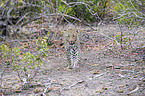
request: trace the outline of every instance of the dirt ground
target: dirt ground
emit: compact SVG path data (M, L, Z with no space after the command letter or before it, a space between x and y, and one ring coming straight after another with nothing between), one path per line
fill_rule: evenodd
M67 61L64 49L57 48L59 49L57 51L52 48L49 49L48 56L44 59L44 63L42 68L41 68L32 82L30 88L23 90L20 89L20 81L18 78L16 73L9 70L5 71L8 73L3 76L3 96L145 96L145 64L144 57L145 43L145 29L141 29L140 33L136 37L133 42L134 48L130 49L121 50L119 45L115 45L112 40L100 34L102 33L108 36L119 34L119 28L115 25L107 25L103 26L96 27L97 31L86 31L84 27L81 31L85 31L89 37L87 41L83 41L83 34L82 37L81 42L86 42L81 44L82 45L81 50L81 63L79 69L67 69ZM136 48L142 48L140 52L136 52ZM93 38L94 42L93 43L89 40Z

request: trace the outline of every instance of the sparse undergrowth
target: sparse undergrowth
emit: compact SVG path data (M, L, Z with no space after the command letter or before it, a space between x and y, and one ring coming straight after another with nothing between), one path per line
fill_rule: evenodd
M76 71L66 68L67 64L67 61L63 50L58 50L54 45L50 46L49 45L50 49L46 49L46 38L36 41L36 46L37 50L33 50L29 52L21 50L23 48L14 48L10 49L7 45L1 45L1 49L5 51L1 51L2 60L1 69L2 69L1 74L1 78L3 85L1 85L1 89L3 95L12 95L16 96L21 95L38 95L63 96L73 96L71 95L80 96L82 95L85 96L95 95L93 96L102 95L100 96L107 95L133 95L131 94L140 95L144 95L144 73L145 72L144 67L144 62L142 58L134 50L126 48L123 50L117 45L113 42L104 36L100 35L100 32L108 36L118 36L119 28L114 25L108 25L102 26L95 28L99 31L89 31L86 27L81 31L85 31L85 35L81 38L88 38L88 40L84 41L82 39L81 43L82 49L82 55L80 69ZM144 31L141 31L132 43L134 44L134 48L139 47L143 47L142 42L144 42L143 39ZM48 55L45 59L45 50ZM40 65L43 60L43 64L41 67ZM29 48L28 46L24 48ZM95 41L93 44L93 40Z
M47 52L48 51L46 39L42 38L40 38L36 40L35 45L36 45L35 50L33 53L28 51L29 52L22 52L24 51L20 48L19 47L9 48L8 45L4 44L3 43L0 47L1 57L2 64L1 62L1 73L0 77L1 81L0 88L1 88L1 92L3 92L2 88L6 87L3 83L3 76L5 76L7 68L8 69L12 70L10 71L14 71L16 72L19 79L21 83L21 85L22 87L18 89L27 89L31 86L31 82L32 82L34 78L37 74L42 66L43 62L43 58L47 57L46 56L45 52Z

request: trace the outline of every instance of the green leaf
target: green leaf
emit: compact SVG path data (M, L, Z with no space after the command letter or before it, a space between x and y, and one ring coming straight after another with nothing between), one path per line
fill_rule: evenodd
M40 61L40 66L44 65L43 64L43 61L41 59Z
M36 61L39 61L40 66L42 66L43 62L40 58L37 58Z
M42 57L43 59L46 55L45 52L42 52Z
M23 70L24 70L25 73L27 70L27 69L25 65Z
M26 73L25 74L25 75L28 79L28 74Z
M29 81L34 78L28 78L28 82Z
M6 58L8 56L5 54L1 56L4 58Z
M34 65L30 64L28 65L30 65L32 69L34 69Z
M36 58L36 61L42 60L40 58Z

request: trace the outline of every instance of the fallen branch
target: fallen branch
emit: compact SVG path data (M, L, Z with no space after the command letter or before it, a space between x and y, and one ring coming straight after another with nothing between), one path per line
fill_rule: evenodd
M72 87L78 84L80 84L84 82L85 81L81 80L73 84L68 87L65 87L60 90L60 94L63 90L68 90Z
M129 92L129 94L136 92L139 90L139 87L136 87L135 89Z
M45 87L44 92L41 93L41 96L46 96L45 94L45 92L46 94L48 87L49 89L52 84L53 83L52 80L48 80L51 82Z

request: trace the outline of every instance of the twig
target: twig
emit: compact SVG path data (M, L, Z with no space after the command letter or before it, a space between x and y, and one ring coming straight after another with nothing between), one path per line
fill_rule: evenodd
M60 90L60 94L63 90L68 90L72 87L76 85L84 82L85 81L81 80L73 84L68 87L65 87Z
M97 75L96 75L92 78L96 78L104 75L104 73L101 74Z
M51 78L49 81L50 83L46 86L44 90L41 94L41 96L46 96L45 93L46 93L48 88L51 88L49 87L53 84L55 84L55 82L52 82Z
M117 42L117 40L106 35L102 33L99 33L99 34L112 40L116 42L117 45L121 45Z
M22 16L17 22L15 25L19 24L19 22L23 20L26 16L27 15L31 13L32 12L28 12Z
M118 75L122 78L125 78L125 76L119 73Z
M136 9L131 0L130 1L130 2L134 9L135 10L142 15L145 16L145 14L144 14ZM135 13L135 12L134 11L134 13ZM137 15L137 14L136 13L136 15Z
M139 89L138 85L135 89L129 92L130 94L138 91Z

